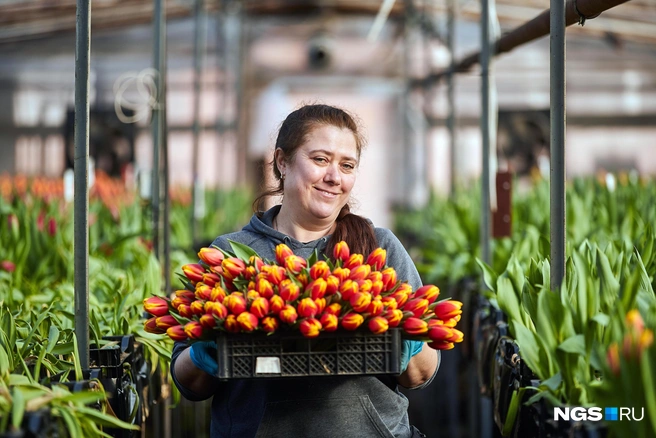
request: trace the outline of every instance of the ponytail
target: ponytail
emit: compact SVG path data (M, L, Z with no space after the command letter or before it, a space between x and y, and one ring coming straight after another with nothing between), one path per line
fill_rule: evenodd
M342 241L346 242L352 254L355 253L362 254L366 260L368 255L378 247L378 243L375 234L373 225L366 219L361 216L351 213L348 204L345 204L338 216L336 222L336 227L327 245L327 254L332 256L332 250L336 244Z

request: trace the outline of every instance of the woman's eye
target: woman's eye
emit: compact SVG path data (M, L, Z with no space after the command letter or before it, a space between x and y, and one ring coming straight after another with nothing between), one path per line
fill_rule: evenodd
M349 163L345 163L344 165L343 163L343 168L350 171L354 169L355 167L354 165Z
M324 163L328 161L323 157L316 157L315 156L314 161L320 163Z

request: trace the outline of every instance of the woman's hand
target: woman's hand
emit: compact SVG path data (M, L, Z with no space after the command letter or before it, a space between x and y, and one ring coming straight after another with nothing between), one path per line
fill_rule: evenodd
M407 388L416 388L428 382L434 375L439 364L439 356L437 351L429 347L423 342L420 343L422 347L419 351L418 345L413 345L418 341L404 341L404 347L402 353L402 374L397 377L398 383ZM407 368L403 371L403 361L404 357L411 356L407 362ZM414 349L415 354L412 355ZM406 353L409 351L411 354ZM410 344L405 343L410 342Z

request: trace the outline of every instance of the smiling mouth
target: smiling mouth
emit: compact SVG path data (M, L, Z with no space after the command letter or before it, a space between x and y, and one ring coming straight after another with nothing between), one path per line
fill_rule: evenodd
M327 196L334 197L338 196L338 193L334 193L321 189L315 187L315 189L322 193L323 194Z

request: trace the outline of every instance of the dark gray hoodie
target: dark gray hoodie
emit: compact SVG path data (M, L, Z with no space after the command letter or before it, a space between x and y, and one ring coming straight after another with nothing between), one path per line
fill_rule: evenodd
M309 437L315 438L372 437L408 437L412 436L407 414L408 400L398 390L395 376L364 377L324 377L273 379L268 380L248 379L220 382L218 392L213 396L211 438L230 437L286 438ZM218 237L213 244L225 250L230 250L229 239L252 247L263 258L275 261L275 246L284 242L297 255L307 259L316 248L320 255L324 254L329 236L310 242L302 243L272 228L272 222L281 206L275 206L260 217L254 215L242 231ZM378 246L387 250L387 264L396 269L398 279L406 280L415 288L421 287L421 281L413 262L400 242L390 230L375 227ZM176 343L171 364L172 377L183 396L191 400L199 400L198 396L180 385L173 372L174 363L179 354L188 346L183 343Z

